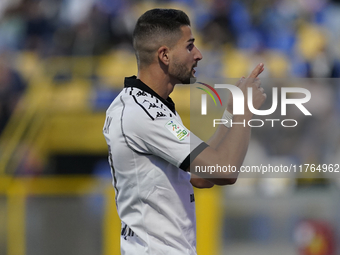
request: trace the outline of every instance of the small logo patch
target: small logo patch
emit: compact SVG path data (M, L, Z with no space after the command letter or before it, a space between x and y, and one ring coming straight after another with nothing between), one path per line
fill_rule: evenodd
M180 124L175 120L173 119L166 123L165 126L169 131L181 141L188 137L190 132L186 129Z

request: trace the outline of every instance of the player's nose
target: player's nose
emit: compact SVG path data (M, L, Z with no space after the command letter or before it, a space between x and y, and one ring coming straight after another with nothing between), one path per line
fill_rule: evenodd
M199 49L196 47L195 58L196 61L198 61L202 60L203 57Z

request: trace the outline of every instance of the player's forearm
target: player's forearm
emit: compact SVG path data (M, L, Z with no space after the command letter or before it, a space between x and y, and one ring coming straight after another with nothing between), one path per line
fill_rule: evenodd
M192 173L191 176L191 177L190 181L193 186L197 188L203 189L204 188L211 188L215 185L213 183L205 179L201 178L196 175Z
M243 127L242 125L236 125L230 128L225 137L221 141L218 146L215 150L217 155L219 164L223 166L228 166L228 169L232 168L237 170L234 172L216 173L216 177L220 179L234 179L235 180L228 180L234 183L238 177L240 167L242 166L248 147L250 139L251 133L251 127L247 126ZM242 117L234 117L235 122L242 122L244 118ZM217 180L213 183L218 184L222 181ZM222 184L226 182L223 180Z
M224 162L224 164L229 164L236 167L238 169L242 164L246 154L248 147L250 139L251 133L251 128L247 125L243 126L239 124L231 127L229 131L216 149L218 155ZM243 117L239 118L234 118L235 122L239 122L243 121ZM239 119L240 121L236 120Z
M226 134L227 134L229 129L223 125L219 125L216 130L215 132L207 142L207 143L211 148L216 149L224 138L225 138Z
M245 104L245 111L243 116L238 115L234 116L231 116L227 113L232 111L225 112L226 118L232 118L233 125L228 131L226 127L220 127L209 142L210 146L203 150L193 161L190 165L190 170L199 176L208 180L218 185L222 185L233 184L237 179L240 167L241 167L247 151L250 139L251 131L251 127L245 124L252 118L252 113ZM261 83L257 76L264 70L262 62L252 72L246 80L242 79L236 84L242 91L245 96L248 88L252 88L253 93L252 96L254 109L259 109L265 100L266 99L266 95L261 87ZM230 101L227 106L232 105ZM247 102L247 98L246 96L245 102Z
M246 154L250 140L251 130L250 126L235 125L228 130L215 148L211 147L210 146L199 155L193 162L191 171L202 178L206 179L217 185L226 185L235 183L238 176L238 171L242 164ZM234 116L233 120L236 122L243 122L244 119L249 119L252 117ZM233 171L217 171L218 167L225 169L233 169ZM200 169L204 169L206 171L200 171ZM207 169L210 169L208 172ZM214 169L212 172L211 169Z

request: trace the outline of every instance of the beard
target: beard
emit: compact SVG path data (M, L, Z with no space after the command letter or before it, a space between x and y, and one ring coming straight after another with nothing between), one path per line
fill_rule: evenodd
M174 77L179 80L182 84L192 84L196 82L196 78L193 73L193 68L189 70L188 69L185 65L178 63L174 63L173 73L173 77Z

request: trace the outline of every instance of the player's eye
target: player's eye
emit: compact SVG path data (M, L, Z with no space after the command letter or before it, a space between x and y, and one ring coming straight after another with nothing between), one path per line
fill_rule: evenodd
M194 49L194 44L189 44L187 48L189 51L192 51L193 47Z

